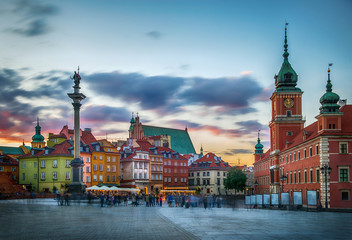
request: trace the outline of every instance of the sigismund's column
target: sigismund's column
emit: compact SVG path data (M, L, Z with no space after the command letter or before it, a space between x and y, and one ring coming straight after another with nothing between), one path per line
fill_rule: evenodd
M79 194L83 192L85 188L83 181L83 167L84 163L80 157L80 113L81 101L87 97L84 94L80 93L80 82L81 78L79 74L79 67L77 72L75 71L73 76L74 84L73 89L74 87L74 93L68 93L68 95L73 101L72 105L74 109L74 158L71 162L71 184L69 184L69 192Z

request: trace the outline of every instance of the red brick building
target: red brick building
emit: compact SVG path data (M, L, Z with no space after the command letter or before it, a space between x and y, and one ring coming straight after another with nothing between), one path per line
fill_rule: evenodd
M158 151L163 157L164 168L163 175L163 186L164 190L188 190L188 160L180 154L176 152L169 148L161 147L157 147Z
M298 77L288 60L286 29L285 30L284 61L278 75L275 76L275 84L276 88L270 99L272 103L272 118L269 124L270 130L270 149L264 153L262 144L258 135L258 142L255 148L255 161L254 165L255 177L255 194L288 192L291 200L294 192L302 192L302 205L307 206L307 191L317 191L318 203L325 207L327 198L327 208L352 208L351 194L352 188L351 174L352 168L352 105L338 104L340 97L332 91L332 87L329 68L328 73L328 79L326 87L326 92L320 99L321 106L316 117L317 121L304 128L304 120L302 116L302 90L296 87Z

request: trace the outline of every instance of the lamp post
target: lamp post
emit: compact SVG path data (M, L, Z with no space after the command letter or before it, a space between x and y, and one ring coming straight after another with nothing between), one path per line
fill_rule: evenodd
M328 203L327 194L328 190L327 185L327 178L328 174L330 174L332 169L330 169L332 168L328 166L330 165L325 164L327 165L322 166L320 170L321 170L321 173L324 174L325 178L325 206L326 210L328 207Z
M257 180L255 180L254 185L254 196L256 193L256 187L259 185Z
M280 177L280 179L282 183L282 192L284 192L284 183L287 179L287 176L284 175Z

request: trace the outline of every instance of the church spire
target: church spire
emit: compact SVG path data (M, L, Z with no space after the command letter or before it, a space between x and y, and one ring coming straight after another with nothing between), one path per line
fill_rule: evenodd
M320 98L320 102L322 106L320 108L320 113L334 113L339 112L340 105L339 107L338 103L339 99L340 99L339 95L333 92L332 91L332 85L330 77L330 68L332 65L332 63L330 63L328 69L328 78L326 86L326 93Z
M260 130L258 130L258 135L257 144L255 146L255 154L262 154L263 152L263 146L260 142Z
M285 26L285 34L284 47L284 51L283 58L284 56L284 61L288 61L288 57L289 55L288 51L287 36L287 27L288 23L286 21Z
M302 91L298 88L296 88L297 81L298 77L296 73L289 62L288 58L289 54L288 50L287 29L288 24L286 21L285 26L285 30L284 47L284 51L283 56L284 60L278 75L275 75L275 79L276 91L288 91L293 92L291 91L300 92Z
M39 124L39 118L37 118L37 124L35 128L35 134L32 138L32 148L41 148L45 146L44 138L41 134L41 128Z

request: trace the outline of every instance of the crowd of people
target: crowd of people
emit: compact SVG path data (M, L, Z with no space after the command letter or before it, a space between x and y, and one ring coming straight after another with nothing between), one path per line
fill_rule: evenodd
M141 205L148 207L163 206L163 204L167 204L168 207L177 207L186 208L193 207L216 208L214 207L221 208L224 201L221 195L209 194L200 195L180 193L169 193L165 195L152 193L148 194L140 193L123 193L108 191L90 191L86 192L83 199L87 199L89 203L95 202L94 199L99 199L100 207L128 206L129 204L134 207ZM66 191L62 194L56 193L56 198L59 205L64 205L69 206L70 193Z

